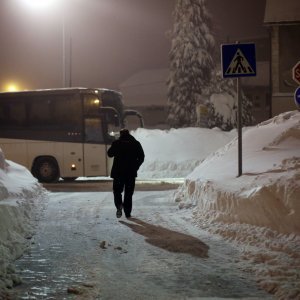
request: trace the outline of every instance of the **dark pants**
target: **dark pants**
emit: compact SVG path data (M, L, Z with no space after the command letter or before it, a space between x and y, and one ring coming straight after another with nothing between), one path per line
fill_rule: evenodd
M130 177L126 178L114 178L113 183L114 202L117 209L119 209L122 205L126 216L130 216L132 209L132 196L134 192L135 186L135 177ZM123 202L122 200L122 193L124 190L125 187L124 200Z

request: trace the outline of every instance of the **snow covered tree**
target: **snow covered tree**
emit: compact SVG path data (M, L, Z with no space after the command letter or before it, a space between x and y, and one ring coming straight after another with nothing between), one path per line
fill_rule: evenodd
M224 130L230 130L237 127L237 105L238 100L237 97L237 90L235 82L233 79L223 79L220 71L215 71L212 77L211 83L208 87L204 92L206 95L207 101L206 105L208 108L208 127L218 127ZM252 103L244 94L241 90L242 104L242 122L243 126L248 126L252 125L253 121L252 108Z
M171 35L172 43L170 53L170 74L167 82L168 88L168 103L169 109L168 122L171 127L183 127L194 126L196 123L196 104L201 97L202 88L208 84L211 78L211 71L214 65L212 54L215 43L213 35L211 33L211 19L207 10L205 0L176 0L174 15L174 25Z

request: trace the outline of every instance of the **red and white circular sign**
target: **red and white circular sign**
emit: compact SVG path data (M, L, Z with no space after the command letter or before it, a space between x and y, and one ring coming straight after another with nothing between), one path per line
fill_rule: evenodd
M292 70L292 76L294 81L299 85L300 85L300 61L298 61L295 65Z

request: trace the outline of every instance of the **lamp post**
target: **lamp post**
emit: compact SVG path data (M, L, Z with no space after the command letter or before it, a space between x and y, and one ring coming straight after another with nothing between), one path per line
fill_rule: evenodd
M71 65L72 59L72 45L71 32L69 27L68 26L69 22L66 18L66 12L65 14L66 8L66 0L62 0L61 2L62 14L61 12L62 18L62 70L62 85L64 88L67 87L71 87L72 85L72 63Z
M63 76L62 77L62 83L63 87L71 87L72 85L72 53L72 41L70 28L67 26L69 23L66 19L66 15L65 11L66 11L65 5L66 0L61 1L62 9L62 72Z
M64 2L62 2L62 85L65 89L66 85L66 36L65 19L65 12Z
M58 0L21 0L24 4L32 10L36 11L45 10L55 3L61 3L61 11L62 41L62 86L64 87L71 86L71 37L66 27L65 0L61 0L58 2ZM67 48L68 50L69 57L67 60ZM69 72L66 71L69 70ZM69 75L69 81L68 77Z

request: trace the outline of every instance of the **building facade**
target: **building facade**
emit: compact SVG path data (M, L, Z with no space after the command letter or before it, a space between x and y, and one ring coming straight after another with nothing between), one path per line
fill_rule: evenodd
M264 23L269 28L271 39L271 62L272 106L271 110L273 116L283 112L297 109L294 100L294 94L295 90L298 86L292 77L292 68L300 59L300 0L266 0L266 5Z

